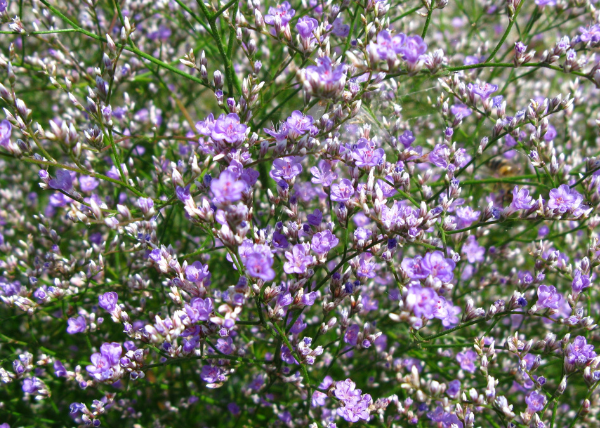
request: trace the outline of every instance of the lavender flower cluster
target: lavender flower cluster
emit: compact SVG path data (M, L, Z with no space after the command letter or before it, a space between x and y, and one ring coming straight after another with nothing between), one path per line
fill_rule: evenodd
M85 426L154 427L298 427L575 428L600 427L600 292L597 285L600 261L600 15L597 0L484 0L477 2L438 0L269 0L82 0L0 0L0 98L3 108L0 135L0 428Z

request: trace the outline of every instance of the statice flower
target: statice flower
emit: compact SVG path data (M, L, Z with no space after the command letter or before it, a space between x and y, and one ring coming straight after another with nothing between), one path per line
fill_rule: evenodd
M355 191L351 181L348 179L342 179L340 183L332 184L331 189L331 200L339 202L346 202L350 200L354 195Z
M578 269L574 272L572 284L572 289L575 294L579 294L585 289L591 286L591 282L588 275L585 275Z
M12 132L12 127L9 121L7 120L3 120L1 121L0 122L0 146L5 147L3 148L8 148L9 145Z
M309 93L316 96L324 98L329 98L333 99L338 97L343 90L346 82L346 67L344 64L334 65L329 57L324 57L316 59L316 66L310 66L305 69L302 78L304 89Z
M490 95L498 90L498 85L495 85L487 83L480 84L478 85L469 83L467 86L467 90L473 95L478 95L481 99L483 101L487 100L490 96Z
M543 409L546 402L546 396L541 392L533 391L527 395L525 399L527 406L528 410L533 413L533 412L537 412Z
M467 257L468 263L472 263L483 262L485 253L485 248L479 245L475 236L471 234L467 239L466 243L462 246L462 251Z
M379 165L382 161L384 154L384 150L380 148L376 149L372 142L362 139L351 152L351 156L355 161L356 166L361 167L371 167Z
M107 311L107 312L112 313L115 309L117 305L118 299L118 294L115 292L106 292L98 297L99 306Z
M573 215L577 215L582 211L580 207L583 200L583 196L575 190L570 188L568 185L563 184L556 189L551 189L549 196L548 207L557 210L558 213L563 214L569 212L573 213Z
M111 343L104 343L101 347L99 353L92 354L91 359L92 365L88 365L86 368L87 372L97 381L111 383L117 380L121 376L122 370L119 363L122 352L122 348L120 344L113 342Z
M83 316L79 316L74 318L69 318L67 321L68 325L67 329L67 333L72 334L81 333L85 332L87 325L85 318Z
M227 144L236 147L243 143L246 138L248 127L244 124L240 123L240 119L238 115L234 113L231 113L227 115L222 114L215 122L212 128L210 136L213 141Z
M318 129L313 125L314 121L312 116L308 115L303 115L302 112L295 110L286 120L286 127L288 131L288 138L296 139L308 133L311 135L315 135L318 133Z
M203 266L201 262L195 260L195 262L187 266L185 270L187 280L193 282L201 282L205 279L210 279L211 274L208 269L208 265Z
M267 24L272 25L276 25L276 21L279 19L280 25L284 26L288 24L294 16L296 12L291 6L288 1L283 1L285 2L279 4L275 7L270 7L268 13L264 19Z
M569 364L581 366L587 364L591 360L595 358L597 354L594 351L594 347L592 344L588 344L586 338L582 336L577 336L573 342L567 347L566 356L566 360Z
M298 244L293 247L291 252L286 252L285 255L287 262L284 263L284 271L289 274L305 274L309 266L311 266L314 262L314 257L308 254L307 247L303 244Z
M330 162L325 160L320 160L318 166L314 166L309 170L313 176L311 179L312 183L320 184L328 188L338 177L337 173L332 170L332 166Z
M428 319L432 319L436 310L436 306L438 301L438 296L434 290L430 288L424 288L419 285L414 285L409 287L406 302L407 309L412 311L417 317L423 317Z
M242 181L238 180L235 174L229 170L224 170L217 179L212 179L210 183L210 187L213 194L215 203L220 204L225 204L238 201L242 198L242 193L246 188L246 184Z
M330 250L339 244L339 239L329 230L325 230L327 231L316 233L312 238L311 248L316 254L321 255L327 254Z
M66 170L60 169L56 171L56 177L49 180L49 186L54 189L61 190L68 192L70 191L73 185L73 179L71 173Z
M537 292L538 297L537 306L540 308L559 309L559 303L562 298L562 294L558 293L555 287L553 286L539 285Z
M477 353L471 349L466 351L458 353L456 358L462 370L472 373L475 373L476 369L475 364L474 364L477 360Z
M273 161L273 167L270 173L271 178L273 178L276 182L282 179L288 182L293 179L301 173L303 169L301 164L299 162L295 157L286 157L284 158L278 158Z
M205 299L197 297L191 299L190 303L185 305L185 310L187 315L192 323L196 323L199 321L208 321L212 313L214 308L212 299L208 298Z
M401 54L403 59L408 63L409 67L413 66L422 59L424 55L427 50L427 45L420 36L416 35L407 37L405 41L402 45L400 49Z
M532 207L534 203L533 198L529 195L529 191L526 189L520 189L516 185L512 191L513 197L510 207L515 210L519 210L523 209L526 210Z

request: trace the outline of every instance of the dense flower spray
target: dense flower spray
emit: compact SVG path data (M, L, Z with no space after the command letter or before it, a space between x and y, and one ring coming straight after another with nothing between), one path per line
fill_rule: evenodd
M600 28L596 2L555 0L478 2L372 0L234 1L138 0L71 2L64 0L25 2L0 0L0 97L3 107L0 127L0 428L73 426L166 427L291 427L574 428L597 427L600 413L599 295L600 237L600 109Z

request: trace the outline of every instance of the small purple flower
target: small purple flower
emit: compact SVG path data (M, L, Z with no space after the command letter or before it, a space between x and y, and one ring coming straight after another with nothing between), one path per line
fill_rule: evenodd
M318 166L313 166L310 171L313 176L310 182L317 184L321 184L326 187L331 186L332 182L338 178L338 174L332 171L332 167L330 162L326 160L320 160Z
M466 255L469 262L470 263L483 262L485 253L485 248L479 245L474 235L470 235L467 239L466 243L462 246L462 252Z
M286 252L285 255L287 262L284 263L284 271L288 274L302 274L306 273L309 266L313 263L314 259L313 257L307 254L307 250L304 244L298 244L293 247L291 252Z
M60 360L56 359L55 360L53 365L55 376L60 377L67 377L67 371L66 369Z
M529 191L526 189L520 189L516 185L512 192L513 196L513 199L511 203L511 208L516 209L514 210L528 209L532 207L534 202L533 203L533 198L529 195Z
M574 293L577 294L581 293L585 289L591 286L590 277L582 274L580 270L576 269L574 274L574 278L572 282L572 288Z
M352 183L349 179L342 179L339 184L333 184L331 187L331 200L339 202L346 202L354 196L355 190Z
M537 391L533 391L527 395L525 399L529 412L537 412L543 409L546 402L546 398L544 394Z
M384 150L381 148L375 149L373 144L365 139L361 139L356 147L352 150L351 155L355 162L356 166L361 167L371 167L379 165L382 161L384 154Z
M190 185L189 185L184 188L180 187L182 186L177 186L175 192L177 197L181 202L186 203L186 201L190 200L191 199L190 190Z
M311 247L314 252L320 255L326 254L333 248L339 244L339 239L329 230L325 230L327 231L316 233L312 238L312 242Z
M303 169L297 158L293 157L286 157L284 158L279 158L274 160L272 169L270 173L271 178L278 182L282 179L288 182L301 173Z
M212 299L208 298L205 299L197 297L191 298L190 304L185 304L185 310L192 323L195 323L199 321L208 321L214 309L213 303Z
M317 128L313 124L313 117L309 115L305 116L300 111L296 110L286 119L286 123L288 131L288 136L292 138L298 138L303 135L307 132L314 135L318 132Z
M0 146L7 148L9 144L12 132L12 127L11 123L7 120L2 120L0 123Z
M583 196L576 191L565 184L563 184L557 189L552 189L549 194L550 198L548 202L548 207L552 209L556 209L559 213L563 214L569 211L577 211L583 200Z
M405 149L409 148L416 139L416 138L410 130L405 130L403 134L402 135L398 137L398 141L405 147Z
M209 384L213 384L222 382L226 380L226 372L221 368L217 366L207 365L202 367L200 376L202 380Z
M449 164L450 152L450 148L445 144L437 144L434 149L434 150L429 153L428 158L430 162L439 167L443 168L447 168Z
M311 17L304 17L300 18L296 24L296 29L301 37L305 39L309 39L313 35L313 31L317 28L319 24L317 20Z
M370 418L369 406L370 407L372 403L372 397L368 394L364 394L358 399L351 402L346 402L344 407L338 408L337 413L348 422L354 423L360 420L368 421Z
M416 35L408 37L405 42L400 49L400 52L404 60L410 64L415 64L420 60L427 50L427 45L420 36Z
M472 110L465 105L463 104L456 104L452 106L451 106L450 110L453 115L458 119L462 119L471 115L472 114Z
M346 379L345 381L341 381L337 382L335 386L334 393L335 397L344 402L353 402L359 398L361 394L361 390L356 390L356 385L351 379Z
M242 196L242 192L247 188L245 182L237 180L237 178L234 173L228 170L223 170L217 179L214 179L210 181L211 190L215 197L215 202L222 203L234 202L240 200Z
M498 85L488 84L490 83L484 83L480 85L475 85L470 82L467 86L468 91L475 95L481 96L482 101L487 100L490 96L490 95L498 90Z
M232 145L237 146L244 142L246 138L246 132L248 128L245 124L241 124L239 116L235 113L231 113L226 116L223 114L217 119L210 135L212 139L217 142L224 142Z
M456 379L448 383L448 387L446 391L446 393L450 398L454 399L459 396L458 395L460 392L461 388L461 384L460 380Z
M429 272L434 278L446 283L450 282L454 278L453 271L456 266L455 262L449 258L445 258L441 251L436 251L429 253L427 253L423 259L422 265L424 270Z
M424 288L419 285L413 285L408 289L408 293L406 297L406 305L407 309L412 311L417 317L424 317L428 319L434 318L438 296L434 290L430 288Z
M472 373L476 372L476 368L473 362L477 361L477 353L470 349L466 351L457 354L456 358L459 363L462 370Z
M61 190L68 192L72 187L72 177L70 172L62 169L56 170L56 177L49 180L49 186L54 189Z
M559 303L562 298L562 294L558 293L555 287L553 286L539 285L537 292L538 297L537 306L542 308L559 309Z
M92 177L83 175L79 177L80 189L84 192L90 192L96 188L97 188L100 183L95 177Z
M84 333L86 329L87 325L84 317L83 316L79 316L75 318L70 318L66 321L68 322L67 333L71 334Z
M351 324L347 329L344 336L344 342L349 344L353 346L356 346L358 338L358 336L360 332L360 326L356 324Z
M117 373L117 369L119 369L119 363L122 352L122 348L120 344L114 342L110 343L104 343L101 347L100 352L92 354L91 358L92 365L88 365L86 368L87 372L98 381L105 381L113 378Z
M187 266L185 270L187 280L193 282L202 282L206 278L210 278L211 274L208 269L208 265L203 266L200 261L195 261L195 262Z
M118 294L115 292L107 292L98 297L99 306L105 310L110 313L114 311L116 307L118 299Z
M341 94L345 86L346 78L346 66L342 64L334 66L329 57L323 57L316 59L316 66L309 66L304 70L303 81L305 89L312 94L319 95L325 98L334 98Z
M295 10L293 9L288 1L284 1L283 3L279 4L275 7L270 7L268 13L264 18L265 23L269 25L275 25L276 21L276 18L279 18L281 25L284 26L288 24L295 15Z
M596 353L594 351L594 345L588 344L586 338L582 336L577 336L573 342L567 348L567 360L570 364L577 365L584 365L596 357Z
M275 272L272 268L273 262L273 258L259 253L253 253L246 258L244 262L248 275L252 277L258 278L264 281L272 281L275 277Z
M371 253L363 253L360 258L358 267L356 273L358 277L369 278L373 278L377 275L375 271L377 264L371 261L372 257Z
M28 394L37 394L39 390L43 387L43 384L41 380L35 377L30 377L24 379L22 387L23 392L27 393Z

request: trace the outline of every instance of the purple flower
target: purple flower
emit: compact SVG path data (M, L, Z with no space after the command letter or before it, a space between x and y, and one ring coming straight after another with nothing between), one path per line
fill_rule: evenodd
M72 187L72 177L70 172L62 169L56 170L56 178L50 179L48 184L51 188L68 192Z
M570 364L577 365L584 365L596 357L596 353L594 351L594 346L590 344L587 344L586 338L582 336L578 336L567 348L567 360Z
M446 393L450 398L454 399L457 397L460 392L461 388L461 384L460 380L456 379L448 383L448 387L446 391Z
M539 285L537 292L538 297L537 306L541 308L559 309L559 303L562 298L562 294L558 293L555 287L553 286Z
M313 35L313 31L317 28L319 24L317 20L311 17L304 17L300 18L296 24L296 29L301 37L305 39L310 39Z
M469 372L473 374L476 370L474 363L477 359L477 353L472 350L466 350L468 351L461 352L457 354L456 358L460 365L461 369Z
M342 92L345 86L346 78L346 67L343 63L334 67L329 57L323 57L316 59L316 66L308 66L304 71L302 78L305 89L310 93L321 96L325 98L335 98Z
M525 400L529 411L532 412L537 412L543 409L546 402L546 398L544 394L537 391L533 391L526 396Z
M533 203L533 200L529 193L528 189L520 189L516 185L512 192L513 194L513 199L510 206L516 210L524 209L528 209L532 207Z
M381 148L375 150L373 143L368 141L364 139L361 139L356 147L352 150L351 155L355 162L356 166L361 167L377 166L381 163L384 155L384 150Z
M469 206L462 207L456 207L457 226L459 228L465 228L471 226L474 222L478 220L480 215L480 211L475 211Z
M100 353L96 353L92 354L91 358L92 365L88 365L86 368L87 372L98 381L112 380L117 375L120 368L119 363L122 352L122 348L120 344L113 342L111 343L105 343L101 346Z
M11 123L7 120L2 120L0 123L0 146L7 148L9 144L12 132L12 127Z
M286 345L282 345L281 350L281 360L288 364L298 364L297 360L296 360L291 351Z
M412 132L409 130L405 130L403 134L402 135L398 137L398 140L406 149L412 145L412 144L416 139Z
M346 24L343 23L343 18L339 17L334 20L334 21L332 25L332 32L335 36L342 37L344 38L348 36L350 30L350 26Z
M118 298L118 294L115 292L107 292L98 297L99 306L107 311L107 312L112 313L115 309L117 304Z
M585 289L591 286L590 277L582 274L580 270L576 269L574 274L574 278L572 282L572 288L574 293L577 294L581 293Z
M282 179L288 182L301 173L303 169L297 158L293 157L286 157L284 158L279 158L274 160L272 170L270 171L270 175L277 183Z
M451 106L450 110L453 115L458 119L462 119L471 115L472 114L472 110L467 107L466 105L462 104L456 104L452 106Z
M80 189L84 192L90 192L96 188L101 183L94 177L92 177L83 175L79 177Z
M187 266L185 270L187 280L193 282L202 282L206 278L210 278L211 274L208 269L208 265L203 266L200 261L195 261L195 262Z
M352 183L349 179L342 179L339 184L333 184L331 187L331 200L339 202L346 202L354 196L355 190Z
M407 38L405 42L399 50L402 55L403 59L410 64L414 64L418 62L427 50L427 45L420 36L416 35Z
M224 142L232 145L237 146L244 142L246 138L246 132L248 128L245 124L241 124L238 114L231 113L226 116L223 114L217 119L210 135L212 139L217 142Z
M368 421L370 419L369 408L372 403L372 397L368 394L364 394L358 399L354 401L350 402L346 402L344 407L338 408L337 413L348 422L354 423L360 420Z
M405 44L406 40L406 34L400 33L392 37L387 30L383 30L377 34L377 43L375 46L376 51L380 59L384 60L391 59L395 59L397 54L402 53L402 49Z
M433 312L434 317L441 320L442 324L445 328L449 328L453 327L458 324L460 320L457 316L461 311L460 306L455 306L449 301L445 298L440 296L437 300L435 305L434 314Z
M434 150L429 153L428 158L430 162L439 167L443 168L447 168L449 164L450 148L445 144L437 144L434 149Z
M326 254L333 248L339 244L339 239L329 230L325 230L327 231L316 233L312 238L312 242L311 247L314 252L320 255Z
M176 188L176 192L175 192L178 199L184 203L189 200L191 199L190 190L190 185L189 185L184 188L180 187L182 186L177 186Z
M366 241L371 237L372 233L371 229L367 229L360 227L359 227L355 230L354 235L355 239L359 241Z
M210 181L211 190L214 195L216 203L223 203L234 202L240 200L242 196L242 192L247 188L245 182L237 180L237 178L234 173L229 170L223 170L217 179L214 179Z
M259 253L253 253L246 258L244 262L248 275L252 277L258 278L264 281L272 281L275 277L275 272L272 268L273 260L272 256L267 256L263 254Z
M81 333L85 332L87 325L84 317L83 316L79 316L75 318L70 318L66 321L68 322L67 333L72 334Z
M358 338L359 332L360 334L360 326L356 324L351 324L348 328L345 333L344 338L344 342L349 344L353 346L356 346Z
M331 164L328 160L320 160L318 166L313 166L310 171L313 176L312 180L311 178L312 183L321 184L326 187L331 186L332 182L337 179L338 175L332 171Z
M275 7L270 7L268 13L264 18L265 23L269 25L276 25L276 18L279 18L281 25L284 26L288 24L291 20L295 14L295 10L293 9L288 1L283 2Z
M498 90L498 87L499 86L487 83L484 83L480 85L475 85L471 83L467 84L467 88L472 94L480 96L482 100L487 100L491 94Z
M314 121L312 116L308 115L307 116L303 115L301 111L296 110L287 118L286 123L288 131L288 136L295 139L303 135L307 132L315 135L318 131L316 127L313 124ZM310 19L315 19L311 18L307 18Z
M67 371L66 369L60 360L56 359L55 360L53 365L55 376L60 377L67 377Z
M213 303L212 299L208 298L205 299L197 297L191 298L190 304L185 304L185 310L192 323L195 323L199 321L208 321L213 310Z
M432 288L424 288L419 285L413 285L408 289L408 293L406 297L406 303L407 309L412 311L418 318L424 317L431 320L434 316L438 299L437 293Z
M477 243L476 237L474 235L470 235L467 239L466 243L463 245L462 250L465 255L466 255L469 262L470 263L483 262L485 253L485 248Z
M334 393L335 397L344 402L353 402L357 400L361 394L361 390L355 389L356 385L351 379L346 379L345 381L341 381L337 382L335 386Z
M213 384L222 382L226 380L226 372L221 368L217 366L207 365L202 367L200 376L202 380L209 384Z
M435 251L431 253L427 253L423 259L422 265L424 270L429 272L434 278L446 283L451 282L454 276L453 271L456 266L455 262L449 258L445 258L441 251Z
M576 191L565 184L563 184L557 189L552 189L549 194L550 198L548 202L548 207L552 209L556 209L559 213L563 214L569 211L574 212L578 210L584 197Z
M298 244L293 247L291 252L286 252L285 256L288 261L284 263L284 271L288 274L302 274L306 273L309 266L313 263L314 259L313 257L307 254L307 250L304 244Z
M22 387L23 392L27 393L28 394L37 394L40 389L44 386L41 380L36 377L30 377L24 379Z
M374 278L376 275L375 270L377 266L375 262L369 261L372 259L372 255L369 253L363 253L360 258L358 267L356 273L357 277L370 278Z

